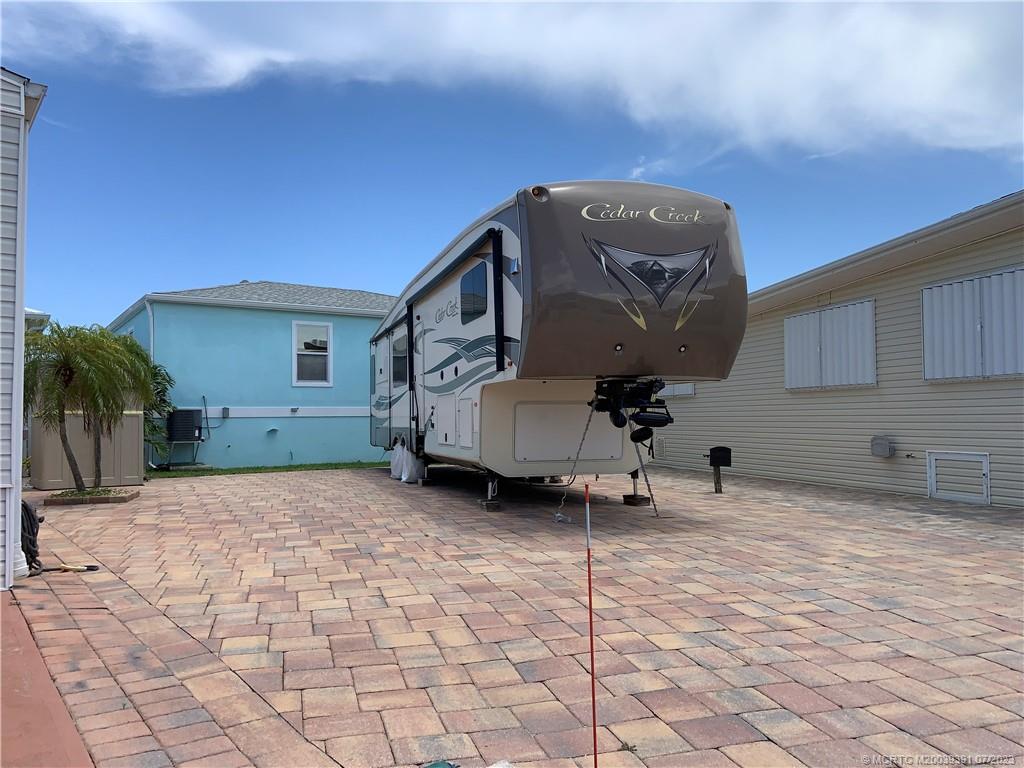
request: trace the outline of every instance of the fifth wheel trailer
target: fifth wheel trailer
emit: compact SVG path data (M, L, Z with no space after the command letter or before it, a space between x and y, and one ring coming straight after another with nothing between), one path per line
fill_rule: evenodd
M694 192L639 182L586 181L547 184L524 188L471 224L413 278L371 339L371 444L388 449L400 443L424 461L476 467L494 476L516 478L582 474L634 474L642 461L635 444L649 442L652 431L672 421L658 393L666 382L716 381L728 376L743 337L747 315L746 280L734 212L727 203Z

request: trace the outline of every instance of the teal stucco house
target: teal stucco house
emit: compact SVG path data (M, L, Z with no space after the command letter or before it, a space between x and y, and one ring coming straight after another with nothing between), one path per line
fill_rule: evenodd
M174 463L196 461L216 467L258 466L380 460L382 450L369 445L369 407L370 387L369 338L396 299L392 296L361 291L264 281L243 282L215 287L146 294L107 325L114 332L132 334L177 381L171 396L177 409L201 409L202 441L197 445L175 444L171 459Z

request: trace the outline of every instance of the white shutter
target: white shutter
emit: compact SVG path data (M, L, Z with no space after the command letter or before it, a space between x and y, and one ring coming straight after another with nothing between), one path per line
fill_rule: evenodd
M789 389L868 385L876 384L874 300L866 300L854 303L827 307L823 309L786 318L784 324L785 368L785 387Z
M923 289L923 331L925 342L924 366L926 379L958 378L980 376L982 372L982 361L981 332L977 280L967 280Z
M978 280L980 286L983 372L987 376L1024 373L1024 268L983 277Z
M821 311L821 376L822 386L866 385L876 384L874 300L868 300L846 305L826 308Z
M925 288L922 292L922 313L925 379L954 379L1024 373L1024 268Z
M821 387L820 330L820 315L817 311L785 318L784 325L785 389Z

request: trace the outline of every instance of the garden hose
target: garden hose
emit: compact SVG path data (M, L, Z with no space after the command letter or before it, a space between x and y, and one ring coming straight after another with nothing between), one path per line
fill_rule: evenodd
M99 571L99 566L94 564L84 565L71 565L62 563L58 566L40 568L41 572L70 572L77 573Z
M92 564L84 565L71 565L63 563L53 567L43 567L39 554L38 538L39 534L39 525L44 518L38 515L35 507L22 499L22 547L29 569L29 576L34 576L44 572L67 572L78 573L99 571L99 565Z

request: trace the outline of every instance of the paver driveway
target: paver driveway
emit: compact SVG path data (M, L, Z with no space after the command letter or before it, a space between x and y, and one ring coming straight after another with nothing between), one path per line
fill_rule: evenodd
M468 767L507 759L517 766L571 767L591 763L585 554L578 495L570 495L571 525L552 522L558 490L522 490L499 511L481 511L478 484L454 469L432 488L404 487L376 469L154 481L130 504L47 510L43 548L71 562L97 561L99 573L52 575L19 583L17 593L51 671L98 765L392 766L444 758ZM1023 763L1021 512L727 478L726 496L712 496L708 477L661 472L654 475L663 517L613 502L626 487L621 478L600 479L594 511L599 743L602 766L686 766L881 765L886 755L903 765L945 764L943 755Z

